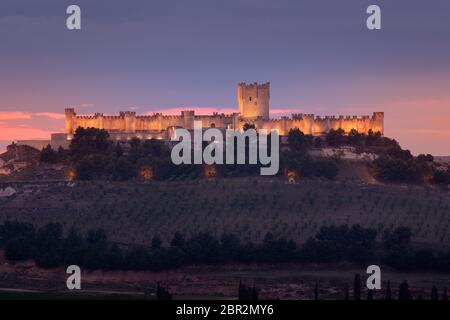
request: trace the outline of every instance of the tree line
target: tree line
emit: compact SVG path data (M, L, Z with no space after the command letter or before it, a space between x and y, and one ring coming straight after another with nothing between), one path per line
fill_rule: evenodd
M40 152L40 160L47 163L66 162L73 167L76 179L83 180L99 179L124 181L133 179L150 180L164 180L174 178L197 178L205 175L204 167L196 165L174 165L170 158L170 147L163 141L154 139L148 140L132 139L126 144L111 141L106 130L91 128L77 128L68 151L60 148L56 151L49 145ZM381 136L381 132L374 132L370 130L367 134L360 133L353 129L347 134L341 129L332 129L322 137L315 137L304 133L297 128L290 130L287 139L289 148L280 152L281 174L286 174L287 171L293 171L304 177L324 177L328 179L334 179L338 173L337 159L322 157L311 157L308 152L311 148L327 146L335 147L350 146L355 147L358 152L371 152L377 154L378 158L371 162L369 166L374 176L380 180L397 182L430 183L446 186L450 184L450 167L445 170L438 170L433 164L434 159L431 154L414 157L409 150L403 150L396 140ZM212 175L226 176L240 176L259 175L260 164L247 164L243 165L229 165L215 166ZM255 128L247 124L244 129Z
M387 265L402 270L419 270L443 272L450 272L450 252L439 252L429 249L414 250L410 242L411 232L408 228L400 227L384 234L382 244L382 255L376 255L376 230L355 225L322 227L316 235L300 245L291 240L274 236L268 232L261 243L243 242L234 234L224 234L219 237L202 232L187 238L179 232L175 233L170 243L164 246L161 240L156 234L149 245L122 246L108 240L103 229L93 229L82 235L72 228L64 238L62 224L50 223L38 229L28 223L7 221L0 226L0 245L4 251L6 259L13 261L34 260L38 266L45 268L75 264L90 270L100 269L123 270L146 270L159 271L189 265L205 264L209 265L229 263L266 263L307 262L324 263L348 261L361 265L365 265L381 260Z
M131 139L126 143L110 141L107 130L92 128L77 128L68 151L61 148L56 151L49 145L40 152L40 161L47 163L65 162L71 166L75 175L75 179L82 180L102 180L123 181L135 179L144 180L190 179L205 176L205 166L184 164L175 166L170 159L170 147L165 141L153 139L143 141L136 137ZM332 179L336 176L338 170L335 161L326 159L315 160L306 154L294 154L287 152L282 152L280 161L285 164L286 168L301 171L303 176L321 176ZM225 177L232 176L252 176L260 174L260 164L236 164L215 166L212 174ZM248 154L248 141L246 141L246 154ZM203 147L208 146L205 141ZM246 126L247 130L253 127ZM278 173L283 175L283 170Z

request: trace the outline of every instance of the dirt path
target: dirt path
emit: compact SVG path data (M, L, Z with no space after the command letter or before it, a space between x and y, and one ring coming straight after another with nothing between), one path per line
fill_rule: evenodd
M194 299L236 299L239 281L243 281L260 289L260 299L313 299L315 282L319 283L319 294L322 299L342 299L345 282L351 287L354 275L359 272L365 280L365 269L343 264L334 266L326 265L285 264L279 265L267 265L237 265L186 267L175 270L163 272L103 271L82 271L82 290L76 293L90 296L97 295L115 295L128 296L133 298L154 297L155 287L158 282L168 288L175 298ZM72 293L66 287L66 274L64 268L59 268L47 270L38 268L31 262L25 262L12 265L0 259L0 291L28 293L40 292L58 294L65 296ZM445 287L450 288L450 274L412 273L402 273L387 269L382 269L382 276L383 286L390 279L395 297L397 288L403 280L407 280L411 287L414 295L428 298L431 287L435 285L441 290ZM375 297L381 298L385 295L382 290L375 293Z

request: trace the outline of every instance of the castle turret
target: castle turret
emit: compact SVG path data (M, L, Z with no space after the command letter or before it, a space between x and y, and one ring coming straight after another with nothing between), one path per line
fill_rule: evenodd
M372 122L372 131L377 132L375 131L379 131L383 136L384 134L384 112L375 112L373 113Z
M74 126L74 119L76 115L76 114L73 108L66 108L65 111L65 118L66 132L69 139L73 134L75 129Z
M186 129L190 130L194 129L195 111L191 110L185 110L187 111L182 111L181 113L183 120L183 127Z
M238 111L243 119L254 120L258 119L267 120L269 119L269 110L270 88L270 83L259 84L257 83L249 84L243 83L239 83L238 86L237 98L238 100Z
M125 132L128 133L135 133L136 129L136 113L131 111L124 111L126 112L122 112L124 116L125 122Z

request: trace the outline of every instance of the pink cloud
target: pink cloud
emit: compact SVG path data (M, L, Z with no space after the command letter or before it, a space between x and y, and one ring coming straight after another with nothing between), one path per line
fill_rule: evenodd
M46 117L52 119L60 120L61 119L65 119L65 114L61 113L44 112L40 112L38 113L34 113L31 115L35 116L39 116Z
M11 112L0 112L0 140L7 140L42 139L49 139L52 132L64 132L59 129L63 125L64 113L44 112L17 112L13 111Z
M44 117L52 119L64 119L65 115L63 113L43 112L35 112L37 113L31 112L0 112L0 121L21 120L28 120L36 116L40 117Z
M54 131L49 131L41 129L30 127L23 127L15 126L17 127L0 126L0 140L7 140L12 141L19 140L42 139L49 139L51 134Z
M0 119L1 121L10 120L16 120L31 119L31 113L23 112L0 112Z

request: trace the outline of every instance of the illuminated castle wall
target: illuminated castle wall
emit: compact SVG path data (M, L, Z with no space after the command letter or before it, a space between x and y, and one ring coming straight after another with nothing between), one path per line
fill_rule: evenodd
M346 133L355 128L358 132L366 133L370 130L384 133L384 112L374 112L372 116L359 117L355 116L331 116L321 117L310 114L292 114L292 116L275 119L269 119L270 83L252 84L239 83L237 92L238 112L229 114L196 115L194 111L190 110L182 111L180 115L171 116L158 113L150 115L138 115L134 112L128 111L111 116L98 113L88 116L81 116L76 114L74 109L70 108L65 110L67 138L71 138L78 127L93 127L107 130L114 139L127 139L134 136L144 139L156 138L169 140L171 129L178 127L193 129L194 121L201 120L205 128L212 127L224 129L241 129L245 123L252 123L259 129L275 130L281 135L287 135L290 129L298 128L306 134L323 135L331 129L343 129Z

